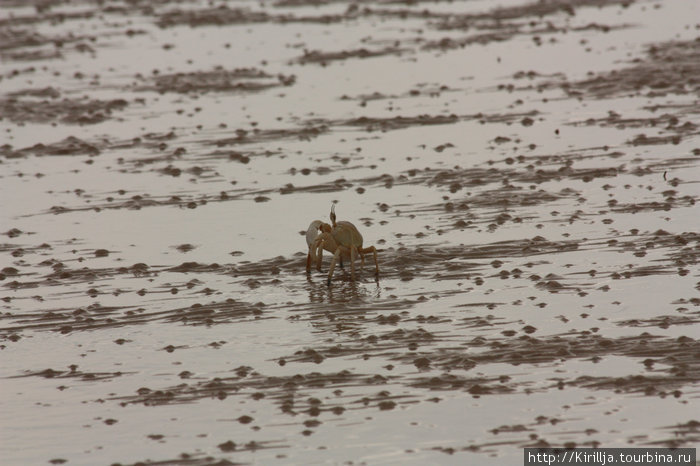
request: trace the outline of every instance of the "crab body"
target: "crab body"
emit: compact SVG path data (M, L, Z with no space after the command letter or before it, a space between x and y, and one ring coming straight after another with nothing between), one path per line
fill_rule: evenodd
M317 269L320 270L323 249L333 253L334 256L331 262L327 283L330 285L336 262L340 261L342 267L342 258L349 258L351 267L351 277L355 281L355 271L354 262L358 255L361 257L361 267L364 267L364 254L369 253L373 253L377 277L379 272L376 250L373 246L367 248L363 248L363 238L359 231L352 223L345 221L336 222L336 218L334 210L334 206L332 206L330 217L333 226L323 223L318 226L320 232L311 245L309 255L307 259L307 272L310 268L310 263L317 259ZM309 234L307 231L307 239Z
M340 221L335 224L331 232L333 237L337 243L348 248L353 246L362 249L363 237L353 224L347 221Z

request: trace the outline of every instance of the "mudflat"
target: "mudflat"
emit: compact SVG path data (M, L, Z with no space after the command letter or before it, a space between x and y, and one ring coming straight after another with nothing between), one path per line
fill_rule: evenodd
M0 454L3 464L229 465L234 464L521 464L523 447L692 447L700 444L700 268L700 4L683 0L425 1L280 0L271 2L2 0L0 4L0 404ZM340 220L351 221L378 252L379 278L370 259L352 282L347 262L326 285L330 256L307 276L305 231L312 220L327 221L332 204Z

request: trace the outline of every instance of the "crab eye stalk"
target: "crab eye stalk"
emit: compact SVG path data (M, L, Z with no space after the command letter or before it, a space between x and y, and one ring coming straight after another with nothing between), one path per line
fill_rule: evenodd
M336 215L334 211L334 204L332 204L330 216L330 220L335 227L336 223Z

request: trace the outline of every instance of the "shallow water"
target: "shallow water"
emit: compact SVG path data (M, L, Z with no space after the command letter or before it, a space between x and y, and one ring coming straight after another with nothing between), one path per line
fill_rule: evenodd
M220 7L196 1L86 2L0 2L0 226L0 269L2 382L0 450L5 464L228 464L232 463L519 464L526 446L696 446L700 441L697 401L700 392L699 289L700 44L697 3L648 1L484 2L229 2ZM375 281L371 259L353 283L346 263L327 287L328 252L321 271L305 275L305 232L312 219L326 220L333 202L339 219L352 221L378 251L380 275Z

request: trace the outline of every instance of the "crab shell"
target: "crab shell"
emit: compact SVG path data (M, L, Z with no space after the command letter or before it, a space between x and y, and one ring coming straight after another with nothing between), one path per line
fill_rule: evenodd
M354 246L358 249L361 249L363 244L363 237L354 225L347 221L338 221L332 231L332 235L336 242L340 245L350 249Z

